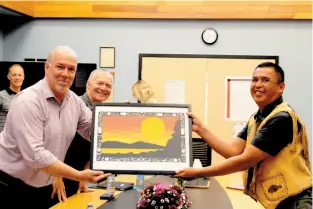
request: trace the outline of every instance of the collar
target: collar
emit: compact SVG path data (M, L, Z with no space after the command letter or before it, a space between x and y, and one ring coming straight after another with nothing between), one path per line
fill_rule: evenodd
M57 99L56 98L54 94L50 88L45 78L40 81L42 83L44 96L47 100L49 98L53 98ZM68 92L63 101L66 100L68 100L70 96L70 90L68 90Z
M81 97L81 98L89 109L92 109L92 105L93 106L91 101L88 96L87 92L85 92Z
M281 95L280 97L276 99L276 100L269 104L264 108L262 112L259 109L257 112L254 116L254 119L257 121L255 122L260 122L264 120L276 107L277 106L283 102L283 99Z
M17 93L13 91L12 91L9 87L5 89L9 95L13 95L17 94Z
M41 80L41 85L42 83L43 88L42 88L44 96L46 99L50 98L54 98L55 96L52 91L49 87L47 82L45 78Z

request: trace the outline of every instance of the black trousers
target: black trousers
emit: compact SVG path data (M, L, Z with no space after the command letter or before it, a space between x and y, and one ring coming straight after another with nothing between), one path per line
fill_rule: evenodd
M310 187L299 194L288 198L281 202L276 209L312 209L312 187Z
M7 209L35 208L42 209L47 209L51 207L57 203L55 199L51 199L52 185L47 186L38 188L25 184L24 182L18 179L13 177L2 171L0 171L0 208Z

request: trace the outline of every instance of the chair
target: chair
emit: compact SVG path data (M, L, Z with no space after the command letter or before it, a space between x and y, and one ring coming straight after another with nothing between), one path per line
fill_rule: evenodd
M193 155L193 159L200 159L201 162L203 167L209 166L211 165L212 151L211 147L207 145L207 143L201 138L192 138Z

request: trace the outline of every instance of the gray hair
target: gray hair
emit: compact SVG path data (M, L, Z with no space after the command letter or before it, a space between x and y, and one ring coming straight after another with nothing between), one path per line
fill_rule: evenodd
M113 80L113 76L110 71L102 69L96 69L92 71L89 76L88 80L92 80L98 72L103 72L108 75L108 76L112 78L112 82Z
M102 69L96 69L92 71L89 76L87 82L93 80L94 78L97 74L97 73L102 72L104 72L109 78L110 76L112 80L112 84L114 80L113 76L110 71ZM86 83L86 90L88 89L88 85Z
M53 54L58 51L66 51L70 53L71 55L77 59L78 59L77 53L71 48L68 46L58 46L53 49L51 51L48 56L47 61L47 62L51 62L52 58L53 58Z

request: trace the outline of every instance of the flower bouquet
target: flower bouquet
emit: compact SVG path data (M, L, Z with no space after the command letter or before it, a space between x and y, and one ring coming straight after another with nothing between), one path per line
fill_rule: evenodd
M188 199L187 194L181 187L177 185L159 184L154 184L147 187L141 192L141 196L136 206L136 209L187 209L191 206L192 202Z

